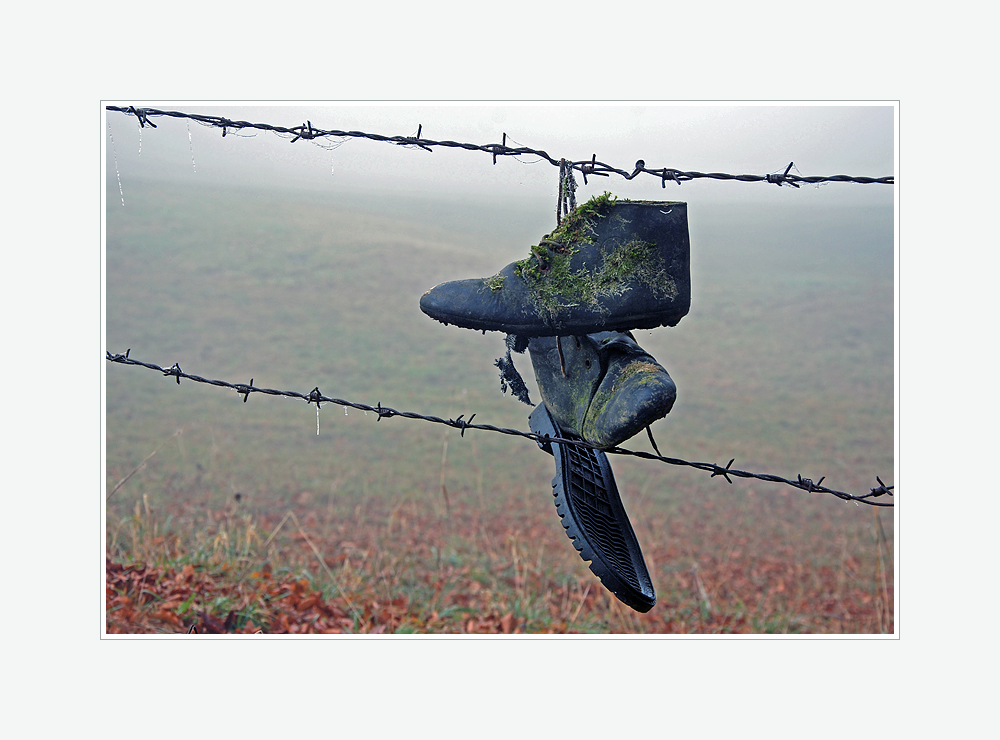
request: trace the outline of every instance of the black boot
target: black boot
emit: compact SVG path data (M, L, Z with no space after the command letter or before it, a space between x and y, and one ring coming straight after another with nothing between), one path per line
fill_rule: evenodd
M618 201L607 193L585 203L565 217L559 227L533 247L529 257L506 266L492 277L462 280L440 284L423 295L419 305L426 314L439 321L471 329L501 331L526 337L582 335L605 330L623 330L675 325L690 309L689 239L685 202Z
M676 387L666 370L641 348L630 333L602 332L583 336L537 337L530 340L528 348L540 393L547 409L561 429L603 449L617 446L670 412L676 397Z

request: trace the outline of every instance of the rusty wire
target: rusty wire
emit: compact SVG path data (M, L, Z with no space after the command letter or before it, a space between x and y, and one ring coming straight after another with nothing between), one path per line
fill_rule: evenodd
M631 169L617 168L597 160L595 154L588 160L574 161L564 158L551 156L545 151L523 146L507 147L507 134L503 133L502 144L473 144L445 140L439 141L421 138L422 126L418 126L417 136L389 136L358 131L327 130L313 127L310 120L296 127L287 127L233 120L222 117L146 108L106 106L106 110L136 116L141 127L157 127L149 118L160 116L189 119L211 127L221 128L223 138L229 133L249 129L261 130L292 136L291 142L302 140L360 138L433 151L433 147L457 148L491 154L495 166L498 156L534 155L555 166L580 171L586 185L588 176L609 176L613 173L630 181L641 174L652 176L660 180L664 189L668 181L678 184L695 179L709 179L746 182L762 182L799 188L801 183L814 184L832 182L848 182L862 184L894 184L894 177L861 177L845 175L819 176L802 176L790 173L794 163L790 163L782 173L733 175L728 173L687 171L666 167L648 168L640 158Z
M438 424L459 429L463 438L466 430L481 430L531 439L540 445L554 443L601 450L606 453L624 455L662 462L671 465L692 467L710 473L711 477L722 476L732 485L731 477L748 478L788 485L807 492L830 494L842 500L882 507L892 507L894 503L871 500L886 495L892 497L894 486L887 486L876 476L879 485L871 488L868 494L856 495L822 486L825 476L816 481L798 475L795 479L787 479L776 475L755 473L732 468L734 458L725 467L714 463L694 462L618 447L603 449L579 439L553 438L515 429L472 423L476 413L464 420L464 414L455 419L447 419L384 407L379 401L375 406L326 396L320 392L318 386L308 393L278 390L254 386L252 378L248 384L209 379L184 372L177 363L168 368L131 358L129 349L123 354L106 353L106 360L113 363L144 367L174 378L179 386L181 378L200 383L233 389L246 403L251 393L301 399L320 408L322 403L329 403L377 414L376 421L397 416Z

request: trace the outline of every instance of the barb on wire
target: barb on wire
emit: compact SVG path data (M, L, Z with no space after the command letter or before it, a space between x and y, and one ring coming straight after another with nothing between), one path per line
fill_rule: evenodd
M503 143L482 145L444 140L439 141L421 138L422 125L418 127L417 136L389 136L358 131L325 130L313 127L310 121L295 127L284 127L268 124L232 120L222 117L146 108L106 106L106 110L137 116L141 125L155 126L148 118L162 116L194 120L206 126L221 128L224 135L243 129L255 129L293 136L292 142L330 137L337 138L362 138L432 151L432 147L443 147L485 152L491 155L495 165L497 156L535 155L555 166L581 171L586 185L588 176L609 176L613 173L630 181L641 174L653 176L661 181L661 186L665 188L668 180L678 184L696 179L709 179L744 182L764 182L780 186L787 185L798 188L800 183L848 182L862 184L894 184L894 177L862 177L842 175L804 177L790 173L792 164L781 174L753 175L683 171L673 168L648 168L643 160L639 159L631 170L617 168L597 160L595 154L588 160L574 161L561 157L553 157L544 151L523 146L507 147L507 134L503 133Z
M601 450L606 453L631 456L677 466L685 466L709 472L711 477L722 476L731 484L731 476L784 484L811 493L823 493L833 495L842 500L882 507L892 507L893 503L880 502L871 500L886 495L892 497L894 486L887 486L876 476L879 486L862 495L856 495L822 486L823 477L816 483L800 475L794 480L774 475L749 472L732 468L734 458L724 467L714 463L692 462L651 453L618 447L603 449L579 439L557 438L486 424L472 424L475 413L466 420L462 414L455 420L384 407L379 400L375 406L321 395L317 386L308 393L270 389L241 384L207 378L182 372L177 362L169 368L130 358L130 349L123 354L106 353L106 360L113 363L145 367L176 378L179 385L181 377L199 383L229 388L242 395L245 403L250 393L301 399L310 404L330 403L377 414L377 421L396 416L444 425L461 430L461 437L469 429L493 432L532 440L541 446L554 443Z
M128 113L136 116L140 124L140 128L145 128L146 124L153 128L158 128L155 124L147 120L147 112L143 109L137 109L133 106L129 106L127 110ZM223 134L225 136L225 130Z
M779 185L779 187L787 181L792 187L799 188L798 183L793 180L789 180L789 173L795 164L791 161L782 174L771 173L766 176L767 182Z

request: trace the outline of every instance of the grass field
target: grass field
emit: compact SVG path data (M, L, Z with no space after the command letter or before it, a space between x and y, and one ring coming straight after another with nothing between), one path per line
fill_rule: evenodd
M147 369L107 364L106 396L106 511L108 632L254 632L865 633L894 632L893 513L760 481L726 481L695 470L612 456L617 481L656 588L659 603L646 616L633 612L608 593L576 553L561 526L551 499L552 459L529 441L471 430L465 434L417 421L322 407L318 437L314 405L255 394L247 403L228 390L165 378ZM327 396L447 417L475 413L477 422L527 429L529 407L501 394L494 359L503 354L503 337L439 325L418 311L419 295L443 280L488 275L527 252L555 224L548 203L406 200L209 189L134 181L124 208L114 184L107 200L107 350L208 377L306 393L316 386ZM676 406L652 428L662 454L790 477L799 474L857 494L893 477L893 262L891 209L703 206L691 202L693 310L676 328L636 333L637 340L669 370L679 389ZM539 400L527 356L515 357L535 402ZM652 451L644 434L625 445Z

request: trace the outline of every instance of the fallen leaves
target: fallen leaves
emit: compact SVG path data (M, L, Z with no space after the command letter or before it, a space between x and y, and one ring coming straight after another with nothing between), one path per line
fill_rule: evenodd
M710 529L696 506L683 503L669 520L637 513L635 520L646 522L641 537L658 595L658 605L645 616L632 613L604 589L542 512L529 516L515 509L488 518L476 507L458 500L449 520L410 504L399 509L357 508L353 517L311 522L308 511L295 518L275 512L258 517L254 528L272 533L260 550L245 553L168 551L156 564L107 560L106 627L108 633L182 633L194 627L197 634L378 634L417 633L499 635L534 633L860 633L892 628L892 601L875 602L873 552L823 534L821 528L804 519L799 534L745 525L737 518ZM390 510L397 510L392 537L387 537ZM286 520L303 526L281 528ZM411 525L400 527L403 513ZM888 615L877 621L878 608ZM891 569L886 592L891 595Z
M341 606L326 600L303 579L279 581L272 580L269 566L242 579L229 578L224 568L214 574L188 563L179 569L148 567L142 564L126 565L106 560L107 590L107 630L109 634L189 631L193 627L197 634L257 633L266 622L268 633L335 633L354 627L354 621Z

